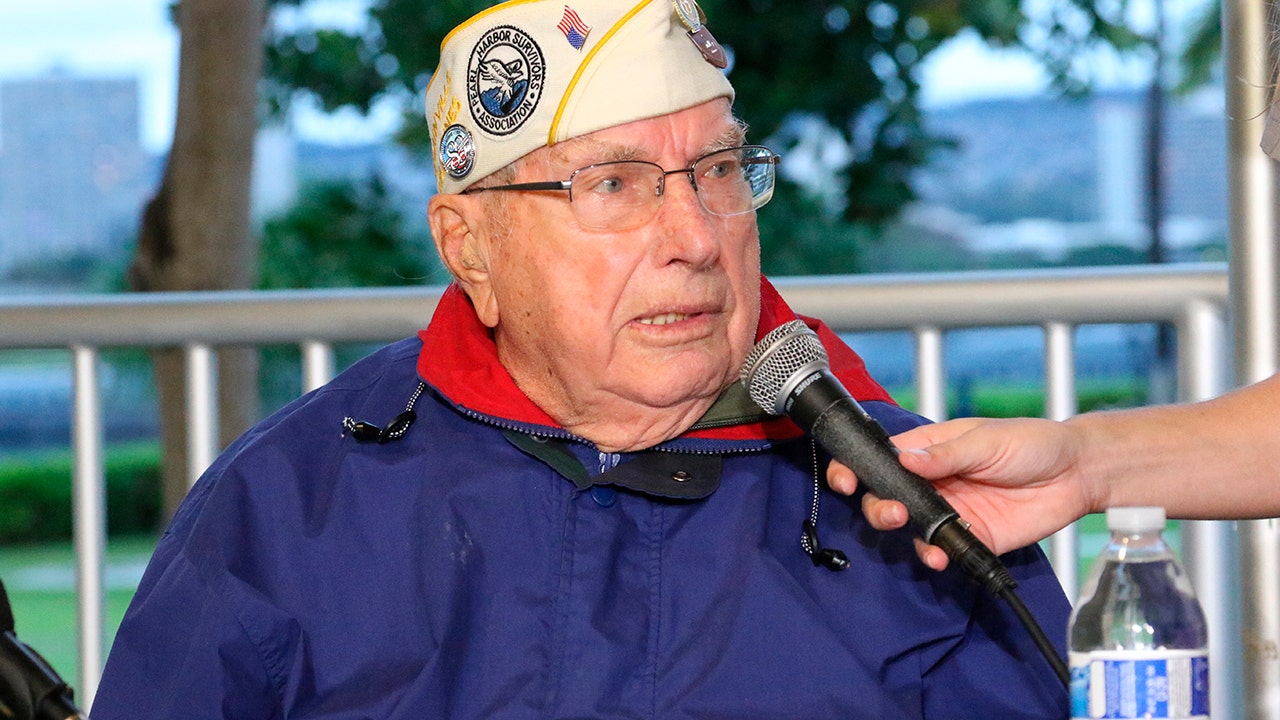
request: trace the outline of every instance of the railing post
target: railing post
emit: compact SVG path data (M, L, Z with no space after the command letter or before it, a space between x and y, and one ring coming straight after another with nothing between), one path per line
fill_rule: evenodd
M301 343L302 367L302 392L306 393L323 385L333 377L335 365L332 344L316 340L308 340Z
M1280 167L1259 149L1272 89L1276 84L1275 51L1269 36L1275 4L1256 0L1223 0L1222 29L1226 95L1231 295L1235 330L1236 380L1241 385L1259 381L1277 371L1280 301L1277 274L1280 270L1276 241L1280 215ZM1242 589L1241 634L1245 641L1244 691L1247 720L1280 720L1280 521L1272 519L1241 523L1239 536Z
M216 355L208 344L194 343L185 347L185 396L187 404L187 424L188 486L193 485L214 460L218 445L218 413L216 383Z
M1078 405L1074 368L1073 326L1066 323L1053 322L1044 324L1045 344L1045 381L1046 385L1045 418L1062 421L1078 413ZM1051 563L1067 597L1074 603L1079 591L1079 554L1078 527L1074 523L1063 528L1048 539Z
M914 329L916 348L916 374L918 398L916 413L935 421L947 420L946 383L942 349L943 345L941 329L935 326L919 326Z
M1234 523L1218 521L1182 521L1179 526L1182 543L1182 553L1188 573L1205 613L1209 629L1210 673L1210 716L1216 718L1240 718L1243 713L1241 670L1242 656L1238 640L1240 629L1240 600L1238 544ZM1218 304L1202 300L1194 300L1188 303L1178 331L1179 401L1190 402L1204 400L1222 393L1226 376L1225 364L1226 326L1223 310Z
M103 452L103 433L96 349L84 346L73 346L73 422L74 464L73 489L73 542L75 547L79 661L78 666L79 680L78 695L85 710L91 706L102 670L105 616L104 609L103 571L106 538L105 479Z

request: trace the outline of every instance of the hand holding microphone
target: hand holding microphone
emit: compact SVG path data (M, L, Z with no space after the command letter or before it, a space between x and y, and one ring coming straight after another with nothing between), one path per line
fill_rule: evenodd
M754 402L768 413L788 415L836 460L853 470L863 484L880 497L902 502L917 532L928 543L942 548L954 564L991 593L1007 602L1065 686L1069 680L1067 666L1014 591L1016 582L998 557L969 531L968 526L928 481L903 467L888 434L860 405L830 371L827 354L818 336L798 319L782 325L767 334L748 355L740 376Z
M1105 504L1108 486L1097 481L1106 474L1088 470L1086 453L1106 435L1088 435L1098 429L1079 416L1071 421L1061 422L1038 418L963 418L919 426L894 436L893 441L902 451L898 459L909 469L934 483L941 493L973 523L973 532L998 554L1034 544ZM864 516L875 529L892 530L907 524L907 514L899 503L867 494L861 503ZM859 479L837 462L828 467L827 480L832 489L846 495L854 493ZM935 570L944 570L948 559L940 549L920 543L917 548L922 563Z

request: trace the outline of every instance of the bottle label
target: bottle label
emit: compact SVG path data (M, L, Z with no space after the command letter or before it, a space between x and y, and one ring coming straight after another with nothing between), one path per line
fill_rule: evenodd
M1117 718L1168 718L1207 720L1209 716L1208 656L1206 650L1129 650L1115 651L1070 652L1072 719Z

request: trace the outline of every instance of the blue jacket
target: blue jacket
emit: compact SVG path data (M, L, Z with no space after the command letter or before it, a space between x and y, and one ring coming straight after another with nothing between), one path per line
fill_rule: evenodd
M650 451L609 456L516 408L508 418L482 413L468 399L509 392L507 387L451 387L440 367L459 369L468 343L484 342L462 316L456 291L444 299L425 337L390 345L253 428L222 455L195 487L166 531L120 627L91 713L95 720L202 718L416 719L425 718L1064 718L1068 695L1009 608L960 576L923 569L907 533L879 533L866 526L854 500L835 495L820 481L826 461L786 420L722 416ZM1034 547L1005 555L1026 605L1061 646L1069 607L1042 553ZM857 369L845 378L871 414L893 433L922 421L891 403ZM813 562L800 545L802 523L816 512L819 543L847 553L850 569L836 572ZM370 439L351 419L383 426L411 403L416 418L398 438ZM450 347L431 346L432 333L469 333ZM771 314L787 312L770 294ZM843 346L832 357L855 357Z

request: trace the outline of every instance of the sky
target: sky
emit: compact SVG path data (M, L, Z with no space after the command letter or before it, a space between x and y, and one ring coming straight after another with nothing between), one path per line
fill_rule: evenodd
M137 77L140 89L141 141L152 152L163 152L171 138L177 79L178 37L168 18L168 0L41 0L34 2L6 1L0 4L0 80L38 77L53 71L92 77ZM928 58L920 78L924 105L935 106L981 98L1026 95L1042 91L1046 83L1043 71L1018 51L994 51L967 34L945 45ZM319 142L346 143L363 142L385 136L397 121L397 114L388 108L369 121L352 112L332 119L302 110L295 119L295 132L302 138ZM350 26L361 19L362 0L313 0L308 5L310 18L323 24ZM1124 72L1115 74L1123 82Z
M176 85L177 37L168 21L166 0L42 0L38 3L6 2L0 5L0 80L33 78L58 70L71 74L98 77L120 77L137 76L140 88L140 110L144 145L153 150L166 144L171 132Z

